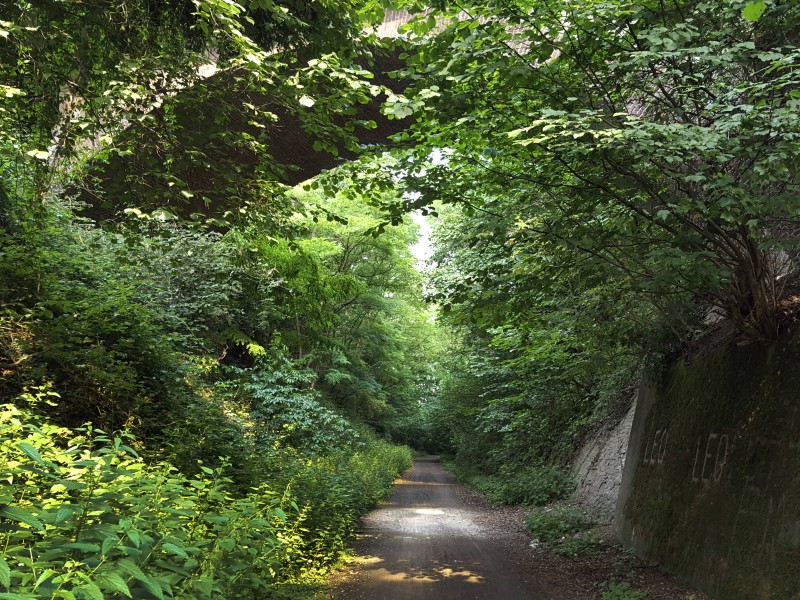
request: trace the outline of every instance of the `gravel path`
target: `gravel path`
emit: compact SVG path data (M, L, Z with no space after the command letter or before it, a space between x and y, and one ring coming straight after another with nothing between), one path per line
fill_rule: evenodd
M544 593L532 580L525 578L508 555L508 543L525 546L526 538L519 533L495 528L486 518L486 509L470 504L466 488L456 483L451 474L443 470L435 458L415 460L414 468L397 482L394 496L390 502L367 516L355 548L361 558L334 587L332 598L339 600L367 599L372 600L448 600L459 599L494 600L501 599L546 600Z
M450 473L441 468L436 456L416 460L414 468L397 481L394 494L390 501L364 518L362 530L354 545L355 557L330 580L328 600L449 600L474 599L497 600L599 600L609 582L629 581L633 589L647 591L646 600L707 600L706 596L677 581L657 568L626 553L615 543L608 542L597 552L577 559L560 556L547 548L533 543L524 530L525 508L494 506L478 491L456 482ZM607 527L593 532L600 537L611 537Z

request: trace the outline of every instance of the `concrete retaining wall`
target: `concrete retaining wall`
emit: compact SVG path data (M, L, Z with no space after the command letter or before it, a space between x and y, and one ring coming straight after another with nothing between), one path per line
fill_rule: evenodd
M604 428L582 448L574 464L574 474L578 484L572 502L604 517L613 518L621 483L629 437L637 403L634 401L622 420L611 427Z
M795 344L728 346L692 362L673 365L656 385L645 383L640 391L617 510L616 525L625 544L639 554L658 563L716 598L727 600L800 600L800 348Z

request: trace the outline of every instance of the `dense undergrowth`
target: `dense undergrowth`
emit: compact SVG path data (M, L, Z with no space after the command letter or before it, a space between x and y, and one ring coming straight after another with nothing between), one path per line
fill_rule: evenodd
M313 10L216 2L90 3L69 1L62 3L13 3L0 20L0 355L0 599L217 598L308 597L304 587L320 578L345 548L361 514L382 499L394 477L411 463L404 428L432 380L426 359L431 327L409 247L417 239L414 225L399 224L378 237L364 235L381 223L380 209L354 199L293 191L279 182L288 169L272 158L269 133L277 118L297 119L323 149L354 146L354 124L338 118L380 91L352 68L366 24L379 16L358 3L338 2ZM315 69L310 57L345 50ZM309 68L285 77L299 54ZM212 55L218 78L199 73Z
M281 470L265 474L260 483L243 494L228 475L229 465L224 462L213 469L199 462L194 472L184 473L168 462L146 462L130 445L135 442L126 434L110 435L89 426L73 430L44 421L31 408L6 405L0 411L0 475L3 479L0 585L9 598L101 598L106 597L265 598L285 584L314 578L335 562L353 532L360 514L382 499L397 473L410 466L410 451L373 438L358 451L303 459L286 457ZM52 392L46 398L58 400Z
M66 211L53 209L34 216L9 200L0 242L4 258L0 267L0 347L2 367L0 426L0 593L6 598L252 598L305 596L305 585L320 579L346 548L361 515L383 498L396 475L411 465L410 449L390 443L419 387L406 364L424 350L425 311L414 297L414 275L407 249L414 231L409 227L378 239L361 235L371 219L369 211L341 201L338 209L352 218L350 225L296 221L305 231L291 243L272 241L245 226L223 234L193 230L177 223L134 222L116 232L97 229ZM389 323L405 319L416 328L410 331Z
M574 489L574 483L566 470L554 464L544 464L538 467L521 468L515 473L508 469L501 469L495 472L489 472L451 460L445 464L458 479L484 492L491 502L498 504L534 506L543 506L568 496Z

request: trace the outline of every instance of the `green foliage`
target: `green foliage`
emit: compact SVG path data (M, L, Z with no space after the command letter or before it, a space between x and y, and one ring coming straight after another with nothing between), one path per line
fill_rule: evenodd
M0 18L0 176L0 398L7 403L0 411L0 538L0 596L93 599L104 597L259 598L279 595L316 578L334 563L355 529L359 516L384 497L397 473L410 465L410 450L395 447L375 435L415 441L411 427L422 396L435 388L434 369L414 366L427 362L432 327L421 300L421 279L408 248L417 237L414 225L398 221L381 236L364 234L380 225L379 211L358 199L289 192L283 184L293 166L276 164L272 146L276 128L302 128L317 150L360 152L357 135L359 107L385 91L360 64L372 58L366 26L384 16L378 2L234 2L174 0L153 4L65 1L14 3ZM90 214L102 227L75 214Z
M601 600L642 600L648 596L650 592L644 591L634 591L628 582L622 582L616 583L612 582L607 585L608 589L601 594Z
M571 558L577 558L593 554L599 551L603 546L603 540L590 533L588 534L579 534L566 538L555 546L555 551L563 556Z
M93 598L113 593L146 598L262 597L266 589L319 573L335 561L355 528L358 516L384 497L397 473L410 466L410 451L377 441L351 456L332 457L286 466L295 472L285 490L264 482L245 495L235 495L231 480L225 476L226 464L215 469L199 464L194 474L186 476L167 463L149 464L139 458L125 435L110 436L90 427L77 431L42 422L28 410L5 404L1 412L0 468L4 482L0 517L3 551L0 564L0 586L23 597L52 598ZM42 399L41 392L29 396L30 400Z
M289 485L293 495L301 499L301 516L304 553L288 557L299 577L318 574L335 562L347 546L358 525L360 516L386 497L397 474L411 467L412 462L410 450L406 447L393 446L383 441L375 440L363 450L349 455L343 454L315 459L309 466L293 475Z
M527 516L525 522L527 530L535 540L552 548L561 555L572 558L589 555L598 551L603 545L603 541L596 535L589 531L597 522L585 511L574 506L558 504L536 509Z
M414 206L431 206L435 200L461 204L474 213L514 221L509 233L484 227L483 239L505 238L496 252L524 273L527 255L544 254L554 267L583 260L587 271L606 272L648 298L685 340L694 325L676 318L687 300L725 314L746 335L774 339L781 329L775 308L795 261L779 250L796 250L797 200L790 191L796 184L797 100L798 7L790 3L687 1L678 4L613 0L588 3L565 0L556 2L473 3L438 7L408 27L408 73L416 78L397 106L413 111L416 123L403 139L416 147L402 165ZM431 154L446 149L446 160L431 165Z
M645 350L664 350L665 331L646 300L636 297L612 269L598 273L595 266L562 254L548 257L549 246L512 245L514 199L498 198L490 215L445 206L434 231L436 269L432 270L430 293L442 306L442 321L452 328L448 360L432 407L432 429L442 431L437 437L449 444L457 463L479 469L490 477L493 497L498 501L542 504L570 493L569 478L562 472L583 436L625 409Z
M511 463L496 473L486 474L486 468L477 468L464 463L462 459L453 463L447 463L447 467L462 481L477 488L486 494L493 503L511 505L540 506L565 498L573 489L574 483L564 470L554 465L523 468Z
M124 266L116 262L115 251L105 238L72 225L66 216L55 213L44 219L25 221L23 211L13 206L15 236L0 230L3 259L0 263L0 297L5 308L0 317L5 333L2 350L8 372L1 388L6 399L12 398L26 386L51 381L61 396L61 401L49 411L63 421L75 426L91 418L97 426L112 429L135 422L146 436L158 431L165 414L181 395L179 377L183 366L175 351L174 337L160 325L154 313L142 305L135 281Z
M0 162L11 165L38 202L63 194L65 183L94 207L94 214L115 220L124 208L141 217L172 218L175 214L211 224L229 223L243 214L256 215L274 231L284 228L293 208L278 182L292 166L276 164L269 148L276 121L305 129L321 149L356 148L354 132L359 123L353 107L371 100L383 89L369 81L371 75L353 62L365 53L366 26L380 15L375 2L253 2L244 5L213 0L170 0L153 7L122 2L69 1L10 4L0 23L0 78L3 82L0 113L4 131L15 131L0 151ZM312 95L316 101L312 107L303 100Z
M723 313L747 336L776 337L780 296L796 280L798 203L798 8L791 3L756 2L544 1L437 5L408 27L398 45L406 50L408 90L389 93L385 114L415 119L397 139L407 148L338 170L300 192L280 185L291 166L275 164L273 131L294 122L312 136L315 150L357 152L358 107L385 92L360 65L371 57L365 25L384 16L381 2L234 2L170 0L152 5L66 1L10 4L0 27L0 225L0 394L5 402L0 458L4 470L0 585L4 592L53 597L256 597L315 578L337 559L362 512L382 498L396 473L409 465L409 449L392 447L375 435L454 455L455 464L496 501L540 505L566 497L573 485L563 469L586 434L621 415L642 362L696 341L710 312ZM448 331L439 330L420 300L424 287L409 250L417 230L403 215L411 207L439 216L428 293ZM578 517L537 512L528 521L546 536L577 525ZM596 538L564 530L558 550L570 556L593 548ZM112 231L74 217L85 201L103 219L128 209Z
M282 352L276 352L274 345L271 351L273 362L255 370L244 392L251 397L249 413L254 425L254 442L259 446L278 448L282 447L291 448L303 454L316 455L336 452L347 448L358 449L364 446L358 434L344 417L321 403L321 393L303 386L311 382L317 377L310 369L297 369Z
M244 324L244 294L252 294L260 301L264 294L258 294L259 288L268 286L270 282L255 279L244 265L237 264L237 247L220 234L194 231L158 223L134 223L120 235L107 235L114 252L114 259L126 267L126 276L138 278L137 299L155 312L154 317L164 329L180 336L178 340L186 351L216 350L221 343L242 344L245 334L235 335Z
M497 477L497 481L488 495L492 501L503 504L517 504L533 506L540 506L566 497L574 489L574 483L568 475L564 473L563 469L553 465L546 465L539 467L533 467L518 472L514 467L502 469Z
M68 212L64 198L32 211L34 185L16 170L12 196L3 191L0 236L0 393L7 404L0 414L0 465L9 483L1 491L0 533L5 562L0 563L0 592L40 597L93 599L102 594L148 598L256 598L287 595L318 579L335 563L354 533L360 515L384 498L397 474L410 465L410 449L392 446L374 433L390 431L386 416L410 420L417 405L418 382L412 361L423 359L426 317L418 291L420 283L408 251L415 229L406 225L380 239L363 236L371 210L340 199L329 203L354 219L351 226L319 227L301 215L281 213L295 238L280 240L263 232L263 221L213 233L167 218L130 221L114 229L98 229ZM291 210L303 210L306 204L298 199Z
M414 124L398 138L410 150L392 153L394 173L401 174L406 195L385 205L387 222L409 207L438 212L429 293L453 335L449 359L426 423L459 465L477 472L476 480L497 500L536 502L538 489L564 490L557 474L592 431L619 418L628 407L640 368L701 342L709 321L723 315L744 336L773 339L782 334L779 301L796 286L800 205L791 191L797 184L798 57L800 12L795 4L745 1L660 3L644 1L514 2L440 5L405 27L409 88L389 99L385 111L396 117L413 114ZM379 196L388 161L381 156L372 167L364 160L356 168L369 173Z
M4 560L13 566L6 588L43 597L97 597L104 591L154 598L177 595L200 598L222 593L232 581L240 580L241 589L255 589L275 580L281 547L277 531L292 528L282 508L289 500L265 489L241 498L231 498L226 489L230 482L221 471L200 466L194 478L181 475L168 464L146 465L122 438L91 429L81 433L43 423L36 425L32 416L6 405L2 413L3 429L2 468L9 483L4 490Z
M409 248L416 241L417 227L410 223L398 224L377 237L365 234L380 222L379 210L364 205L360 199L352 200L339 196L325 201L325 208L338 218L309 224L309 228L314 237L300 242L304 251L314 254L320 262L317 269L327 292L328 303L324 306L333 314L326 319L325 333L335 335L338 343L322 352L317 351L316 362L321 363L319 369L325 373L320 382L320 388L334 403L350 413L358 414L380 429L387 427L402 436L389 422L416 414L421 399L430 392L431 369L427 364L434 353L434 327L429 321L429 313L422 305L422 282ZM305 194L306 203L321 203L319 195Z
M750 21L758 21L765 11L766 9L766 3L762 0L757 1L752 1L745 5L742 11L742 17Z
M568 505L554 505L549 507L539 508L528 515L525 520L526 528L533 538L543 543L552 544L560 541L566 537L589 529L595 523L582 509Z

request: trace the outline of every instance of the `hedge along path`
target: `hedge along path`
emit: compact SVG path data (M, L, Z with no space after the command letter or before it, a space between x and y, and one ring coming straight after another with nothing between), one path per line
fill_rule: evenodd
M481 524L480 515L488 509L467 506L456 494L457 485L452 475L442 468L436 456L415 460L414 468L396 483L395 493L389 502L366 517L354 549L359 557L350 572L334 583L330 598L337 600L405 600L446 600L460 598L495 600L501 598L513 598L517 600L543 600L547 597L536 583L527 581L511 561L510 540Z

